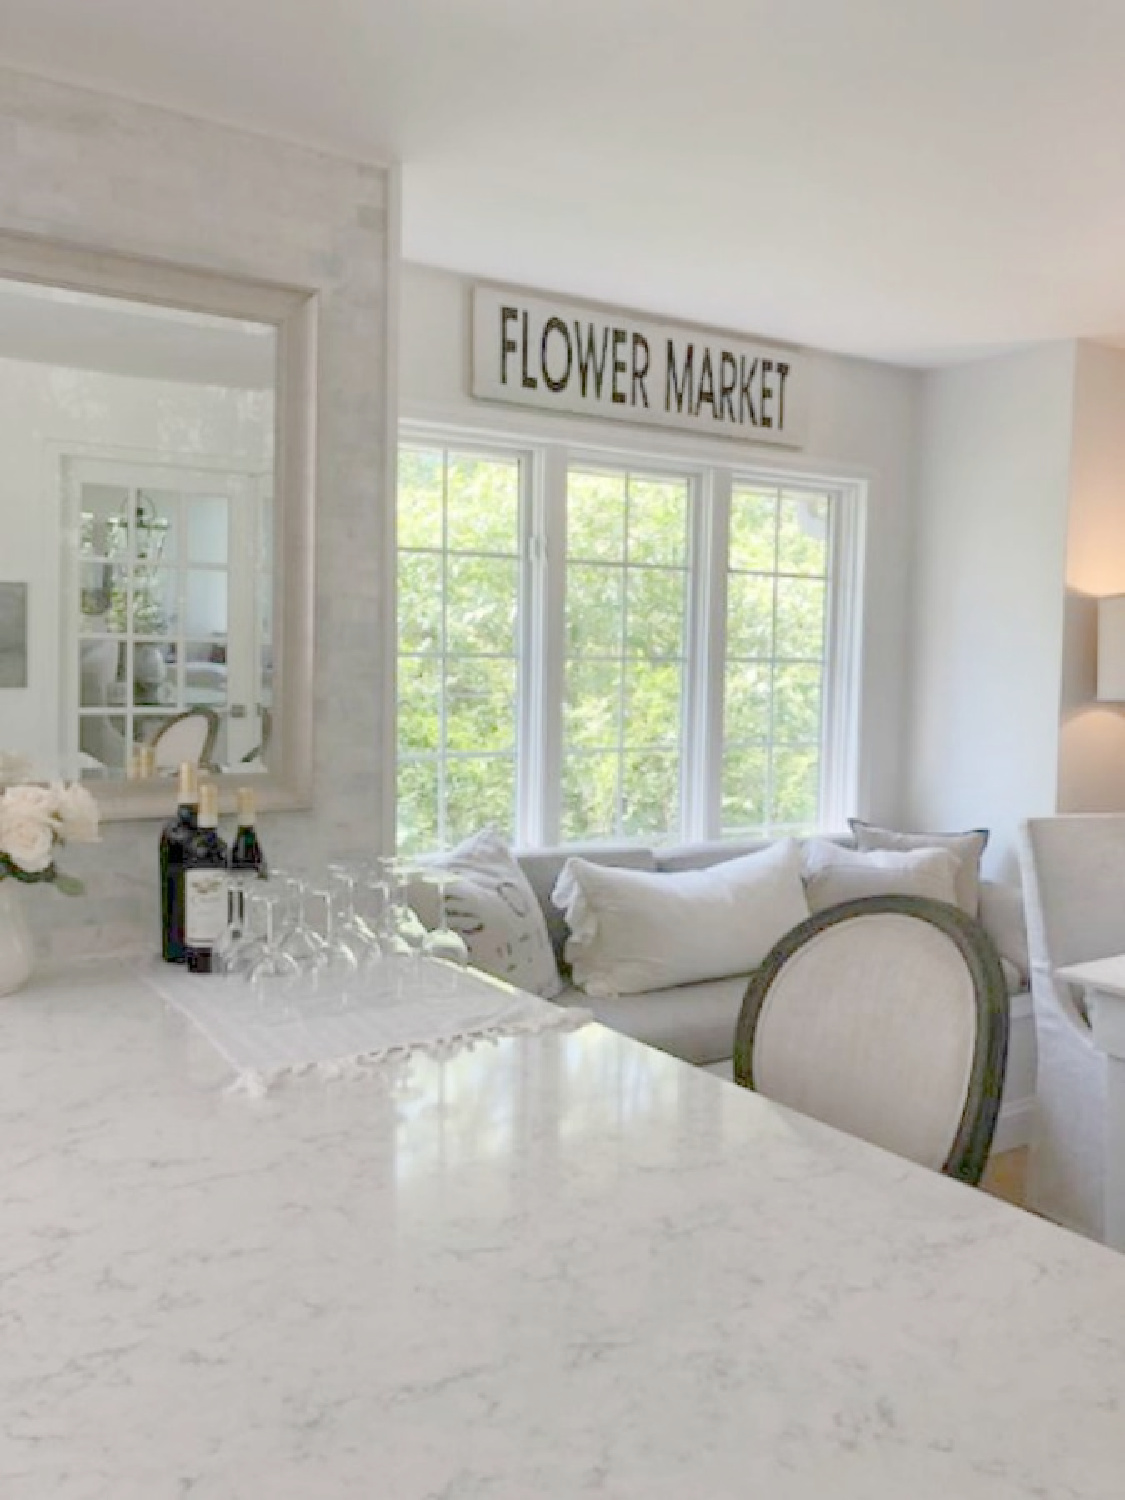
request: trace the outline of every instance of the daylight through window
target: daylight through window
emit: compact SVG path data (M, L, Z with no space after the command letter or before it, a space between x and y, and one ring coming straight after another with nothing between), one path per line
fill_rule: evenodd
M637 465L551 448L500 450L417 439L401 444L398 481L398 847L406 853L446 847L490 822L519 844L738 837L838 826L854 792L854 705L840 686L852 681L859 496L845 485L784 482L720 466Z

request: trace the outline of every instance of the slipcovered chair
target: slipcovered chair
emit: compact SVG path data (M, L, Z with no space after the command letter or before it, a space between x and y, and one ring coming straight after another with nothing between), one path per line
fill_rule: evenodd
M1058 1223L1095 1238L1103 1239L1107 1062L1095 1044L1081 993L1053 977L1060 966L1125 953L1125 815L1098 814L1047 817L1028 820L1020 828L1020 856L1025 901L1038 1060L1036 1098L1026 1192L1028 1206Z
M919 1163L975 1185L984 1171L998 1115L1007 1053L1009 1010L1005 983L996 951L981 926L952 905L921 897L875 896L842 903L817 913L782 937L750 980L735 1033L734 1081L797 1111Z

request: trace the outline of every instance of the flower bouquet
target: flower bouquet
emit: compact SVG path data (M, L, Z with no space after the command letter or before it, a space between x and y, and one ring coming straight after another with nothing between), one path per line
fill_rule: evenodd
M55 850L59 844L96 842L99 816L96 800L80 784L44 783L18 779L30 773L30 765L20 758L0 752L0 881L9 877L24 883L51 882L62 894L79 895L85 890L81 881L56 869Z

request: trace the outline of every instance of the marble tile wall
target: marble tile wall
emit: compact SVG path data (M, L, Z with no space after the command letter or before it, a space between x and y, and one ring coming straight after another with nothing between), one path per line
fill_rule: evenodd
M389 529L385 474L394 256L389 225L390 181L386 170L189 117L0 69L0 228L205 269L315 289L319 295L319 350L315 801L312 812L263 818L263 838L277 858L374 846L380 841L384 609L382 574ZM31 888L22 893L42 946L65 953L156 948L156 822L110 824L97 848L64 850L66 868L86 878L88 895L69 900L46 888Z

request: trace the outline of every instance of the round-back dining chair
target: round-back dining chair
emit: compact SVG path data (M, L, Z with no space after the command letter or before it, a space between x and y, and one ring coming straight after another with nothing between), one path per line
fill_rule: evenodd
M823 909L779 940L749 983L735 1033L734 1080L775 1101L919 1163L971 1183L978 1183L987 1161L998 1114L1007 1054L1009 1010L1005 983L994 946L977 923L953 906L919 896L872 896Z
M154 751L156 769L160 771L175 770L184 762L192 762L205 769L211 768L213 752L220 722L217 714L209 707L195 706L173 716L161 724L151 740Z

